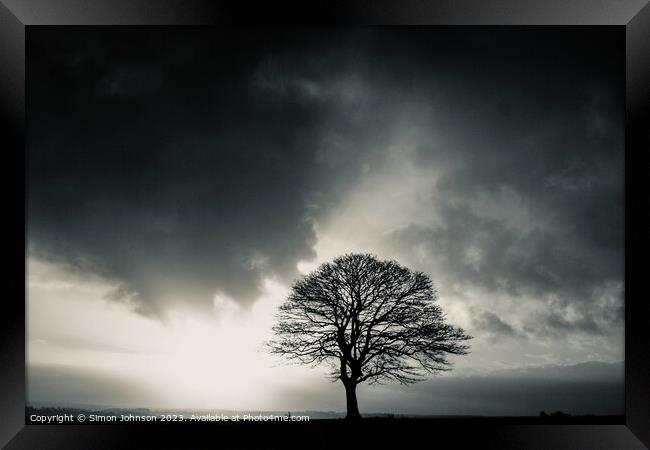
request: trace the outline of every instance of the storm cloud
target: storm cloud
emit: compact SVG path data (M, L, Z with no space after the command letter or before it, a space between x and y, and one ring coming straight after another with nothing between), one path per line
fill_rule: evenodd
M357 30L120 30L72 29L54 34L44 28L30 32L28 154L28 238L30 254L110 279L116 285L112 298L129 303L142 314L163 316L170 307L211 310L216 295L248 308L260 297L265 277L288 283L298 275L298 263L319 261L337 252L360 249L396 259L431 274L444 298L461 302L473 317L464 324L496 339L520 336L540 337L570 333L604 335L622 327L623 295L624 80L623 35L614 30L507 28L373 28Z

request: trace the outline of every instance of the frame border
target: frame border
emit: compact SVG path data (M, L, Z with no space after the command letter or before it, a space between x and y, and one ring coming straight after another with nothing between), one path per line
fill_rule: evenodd
M625 229L626 237L625 266L626 287L625 316L625 425L459 425L451 424L428 431L440 432L457 444L478 444L492 448L604 448L633 449L650 447L650 357L648 352L650 337L644 298L631 296L632 274L630 238L632 234L630 199L632 192L631 175L642 167L629 164L631 155L639 155L650 148L649 118L650 78L650 5L647 0L546 0L465 0L447 1L403 0L398 3L387 0L316 0L309 2L262 3L197 0L0 0L0 128L5 154L15 158L5 165L15 174L25 173L25 27L39 25L242 25L246 24L325 25L605 25L624 26L626 37L626 88ZM137 442L149 447L153 435L168 445L181 434L178 426L154 431L142 425L136 430L130 426L24 426L25 395L25 271L21 277L17 263L8 278L18 294L6 297L1 320L0 359L0 444L9 448L113 448L133 445ZM23 233L26 229L25 200L14 193L18 190L10 177L2 178L11 208L23 212ZM19 239L7 239L15 245L15 260L25 257L26 241L20 249ZM259 434L256 429L236 434L241 444ZM280 439L286 439L286 431L279 427L274 430L262 428ZM11 220L10 230L17 235L20 227L19 220ZM207 428L190 427L197 436Z

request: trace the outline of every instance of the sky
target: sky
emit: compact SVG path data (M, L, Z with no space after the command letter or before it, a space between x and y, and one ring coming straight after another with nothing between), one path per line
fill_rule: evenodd
M28 400L130 406L279 410L344 410L343 388L328 381L321 370L288 365L263 351L262 342L270 337L274 311L287 297L292 281L344 252L369 252L430 275L448 321L472 334L471 354L453 359L455 370L413 386L363 387L359 393L360 410L431 414L536 414L541 410L604 414L623 414L624 214L624 36L620 29L590 27L272 28L267 29L43 27L28 30L27 219Z

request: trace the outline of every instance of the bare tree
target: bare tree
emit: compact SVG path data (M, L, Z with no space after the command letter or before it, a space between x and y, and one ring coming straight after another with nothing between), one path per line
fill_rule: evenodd
M445 323L441 307L436 304L437 294L429 277L424 273L410 270L393 261L381 261L369 254L347 254L321 266L310 274L295 282L287 301L280 306L274 331L276 338L268 342L270 352L288 357L292 361L314 366L330 363L332 380L341 380L346 390L347 419L360 419L355 387L364 381L370 384L391 381L408 384L422 380L425 375L451 369L447 354L461 355L467 353L469 347L464 342L471 338L461 329Z

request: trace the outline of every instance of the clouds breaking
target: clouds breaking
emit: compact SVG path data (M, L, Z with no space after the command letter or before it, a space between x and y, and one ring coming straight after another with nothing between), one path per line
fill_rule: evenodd
M45 30L30 32L31 53L28 155L28 235L30 254L105 277L116 285L112 299L130 302L140 313L162 317L170 307L211 312L215 295L249 307L260 297L264 278L275 278L286 284L298 275L297 263L323 260L343 251L366 250L402 261L432 275L451 314L495 339L517 336L606 335L622 327L623 279L623 125L624 121L622 35L597 30L388 29L299 31L300 39L286 30L165 32L163 40L153 31L72 30L52 41Z

